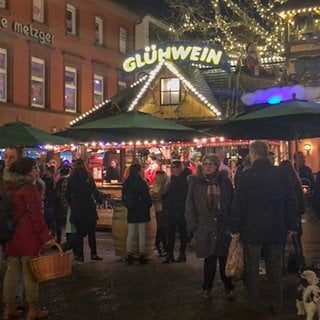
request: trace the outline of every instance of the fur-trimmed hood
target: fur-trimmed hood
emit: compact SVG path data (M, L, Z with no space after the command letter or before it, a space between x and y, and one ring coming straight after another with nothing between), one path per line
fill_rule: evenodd
M5 169L3 175L3 182L6 184L11 184L17 187L18 187L25 184L35 184L35 180L32 176L28 175L22 175L15 173L13 173Z

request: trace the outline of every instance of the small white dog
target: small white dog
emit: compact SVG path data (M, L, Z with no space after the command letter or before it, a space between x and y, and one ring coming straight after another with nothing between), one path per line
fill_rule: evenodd
M318 286L319 282L319 278L317 276L313 271L309 270L305 270L301 275L301 283L298 289L298 296L296 300L297 315L302 315L306 314L307 316L306 320L312 320L315 313L317 312L319 320L320 320L320 287Z

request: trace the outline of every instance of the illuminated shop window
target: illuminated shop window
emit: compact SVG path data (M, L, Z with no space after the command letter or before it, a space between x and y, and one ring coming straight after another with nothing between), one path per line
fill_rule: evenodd
M119 28L119 51L122 53L126 53L127 47L127 33L125 29L123 28Z
M2 101L6 102L7 100L7 50L2 48L0 48L0 101Z
M33 0L33 20L40 22L44 22L44 0Z
M45 103L44 99L45 97L45 61L41 59L33 57L31 59L31 93L30 91L31 97L31 105L33 106L40 107L44 107Z
M94 105L98 105L102 103L103 102L104 84L103 77L100 75L94 74L93 84L94 94Z
M103 20L101 18L97 17L95 17L95 44L103 45Z
M127 87L127 86L126 82L122 81L118 81L118 92L119 92Z
M66 32L69 34L76 35L76 8L68 4L67 6L66 13Z
M6 8L6 0L0 0L0 8Z
M65 111L70 112L76 112L77 110L76 106L77 102L77 70L74 68L65 66L65 94L64 105Z
M164 78L162 79L161 80L161 105L175 105L180 103L180 82L179 78Z

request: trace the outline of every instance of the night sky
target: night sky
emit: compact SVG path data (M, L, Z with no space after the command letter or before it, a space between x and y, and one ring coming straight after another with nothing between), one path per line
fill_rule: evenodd
M129 8L139 13L150 13L155 16L159 17L163 17L167 15L168 13L168 5L166 4L166 0L117 0L116 2Z

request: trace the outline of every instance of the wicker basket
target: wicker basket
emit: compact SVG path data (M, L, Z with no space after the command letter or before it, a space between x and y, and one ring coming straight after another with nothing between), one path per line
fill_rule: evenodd
M34 277L37 282L41 282L62 277L67 276L71 274L72 264L72 256L71 252L64 252L59 244L55 243L59 250L59 253L52 254L48 255L43 255L35 258L29 259L29 264Z

